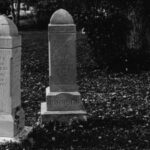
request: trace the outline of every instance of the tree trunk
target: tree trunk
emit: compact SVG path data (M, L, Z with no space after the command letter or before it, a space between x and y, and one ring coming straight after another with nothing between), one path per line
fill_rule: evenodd
M142 11L142 3L140 6L140 2L142 1L138 0L135 7L134 7L129 11L128 15L128 19L131 21L132 25L132 29L129 36L128 35L128 40L127 45L129 49L135 49L139 50L142 46L143 42L142 36L143 32L143 25L144 27L143 21L142 14L143 16Z
M19 28L20 25L20 6L21 0L18 0L17 3L17 12L16 23Z
M11 0L11 13L13 18L12 18L15 23L16 23L16 18L14 6L14 0Z

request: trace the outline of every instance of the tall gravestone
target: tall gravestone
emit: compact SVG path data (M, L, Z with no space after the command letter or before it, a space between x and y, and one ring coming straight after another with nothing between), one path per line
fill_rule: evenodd
M48 27L49 52L49 86L46 90L46 102L42 103L41 106L41 111L42 121L57 120L66 120L67 118L78 117L83 117L86 115L86 111L84 110L76 82L77 69L76 68L76 27L73 20L71 15L65 10L63 9L58 9L52 16L50 20L50 23Z
M14 137L23 129L24 125L24 112L22 108L21 107L21 95L20 88L21 58L21 37L18 33L17 27L15 25L12 20L8 19L5 15L0 15L0 137Z

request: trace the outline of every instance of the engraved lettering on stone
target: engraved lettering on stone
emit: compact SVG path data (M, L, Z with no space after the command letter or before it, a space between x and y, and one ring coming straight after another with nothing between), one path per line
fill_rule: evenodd
M10 60L9 55L10 53L7 51L2 51L1 49L0 54L0 111L3 111L4 107L5 109L6 101L8 96L6 96L10 93L6 92L10 89L8 89L9 75L9 58Z

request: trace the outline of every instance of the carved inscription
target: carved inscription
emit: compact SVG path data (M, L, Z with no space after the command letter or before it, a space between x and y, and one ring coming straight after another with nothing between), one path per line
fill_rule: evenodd
M52 97L51 98L49 102L51 102L48 104L53 105L74 105L79 104L80 100L79 102L79 97L77 96L74 97L74 96L67 94L64 93L58 96Z
M66 35L60 34L58 38L58 35L53 35L56 37L51 37L51 41L52 39L50 50L49 50L51 54L50 55L50 66L51 64L50 70L51 68L50 73L51 77L50 79L51 81L49 82L56 84L63 84L65 85L70 84L74 84L76 80L76 59L75 46L74 42L75 36L76 35L72 34L68 36L68 34Z
M47 109L50 111L59 111L57 110L62 111L74 110L78 110L82 109L81 101L80 100L80 96L76 95L75 95L64 93L61 94L53 96L48 96L47 99L47 107L48 105Z
M7 80L6 80L8 68L7 64L8 64L6 59L7 59L5 55L0 55L0 86L2 86L6 84Z
M10 51L4 50L0 50L0 111L7 111L7 108L9 107L8 100L9 102L10 89L9 85L10 81Z
M79 104L79 101L74 100L60 99L51 99L50 102L51 105L72 105Z

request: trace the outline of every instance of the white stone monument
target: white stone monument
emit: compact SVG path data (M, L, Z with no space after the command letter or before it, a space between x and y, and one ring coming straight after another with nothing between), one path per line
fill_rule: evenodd
M42 103L41 106L41 114L42 122L44 122L52 120L63 120L65 121L74 117L79 118L83 118L86 116L86 112L83 107L82 100L81 102L80 94L78 91L78 87L76 83L76 74L77 76L76 69L76 25L75 25L72 17L67 11L63 9L59 9L53 14L50 20L50 23L48 27L49 50L49 78L50 82L49 86L46 90L46 102Z
M24 112L22 108L21 107L21 98L20 85L21 65L21 37L18 33L17 27L16 26L13 22L13 21L9 19L5 16L4 15L0 15L0 137L7 137L12 138L14 137L23 129L24 125Z

